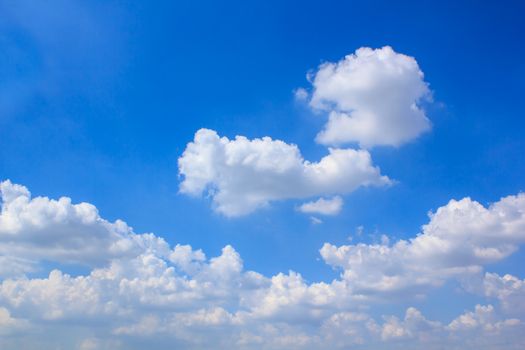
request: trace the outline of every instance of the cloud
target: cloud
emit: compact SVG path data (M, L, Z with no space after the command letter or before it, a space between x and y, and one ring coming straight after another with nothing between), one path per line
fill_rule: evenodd
M1 204L0 221L0 259L3 263L0 272L3 276L16 275L34 270L39 262L45 260L66 263L74 263L92 267L104 265L114 258L137 255L146 249L168 250L166 242L150 234L135 235L132 230L125 222L118 220L112 223L101 218L96 207L88 203L71 204L71 198L65 197L54 200L44 197L31 198L31 194L25 186L13 184L8 180L0 183Z
M329 199L320 198L316 201L307 202L301 205L298 210L304 213L310 213L324 215L335 215L339 214L342 208L343 204L343 199L339 196L335 196Z
M419 105L422 100L430 96L430 91L417 62L413 57L397 53L389 45L379 49L363 47L336 63L323 63L310 78L313 88L309 105L315 109L329 112L329 119L323 130L317 136L317 142L327 145L338 145L355 142L366 148L378 145L398 146L414 139L431 128L430 122Z
M485 332L499 332L503 329L510 327L515 327L520 325L521 321L517 319L512 319L498 320L493 306L491 305L484 306L480 305L476 305L474 312L466 312L455 319L448 325L448 328L453 331L470 331L479 329Z
M405 300L412 302L414 293L423 293L416 286L437 287L447 279L478 271L487 263L498 260L511 253L523 242L524 195L506 197L486 208L471 200L452 201L432 214L422 233L411 240L389 244L333 247L325 245L320 253L330 265L343 268L341 277L328 282L309 282L298 272L290 271L269 276L245 269L241 255L231 246L225 246L219 255L211 258L188 245L176 245L172 248L162 239L152 234L142 235L134 233L128 226L115 237L112 225L103 232L95 223L108 224L91 204L72 204L70 200L55 200L44 197L31 198L25 187L3 181L3 201L10 206L1 213L0 228L1 235L15 235L21 239L0 240L1 254L8 254L7 245L12 251L8 258L17 258L16 254L28 255L28 237L37 234L43 244L33 260L36 265L42 259L67 263L71 258L55 252L57 246L69 247L68 237L61 229L89 246L77 251L82 256L98 245L102 247L96 260L79 258L74 261L98 261L87 274L72 275L56 269L41 277L16 276L0 279L0 329L10 337L0 337L1 349L17 349L23 337L24 348L52 349L59 347L65 348L140 349L147 345L157 348L278 349L317 349L322 346L336 349L357 345L377 349L418 349L423 344L430 348L469 347L498 349L504 341L506 348L519 349L523 344L523 313L504 318L496 306L476 306L474 311L464 311L452 320L438 321L430 320L414 307L408 307L404 316L378 313L385 301L392 303L391 290L404 290ZM521 298L523 282L516 277L485 274L484 294L500 302L503 313ZM114 254L108 247L121 240L137 243L124 254ZM92 233L97 236L95 240L83 238Z
M324 260L333 267L343 269L342 278L350 284L356 293L369 294L407 291L411 290L415 293L430 287L441 285L445 280L457 276L464 276L481 272L483 265L501 260L513 253L525 240L525 193L506 197L486 208L467 197L459 201L453 200L430 215L430 222L424 225L420 234L409 240L401 240L392 245L384 244L363 244L335 246L326 242L320 251Z
M486 273L483 282L484 296L497 298L501 303L503 308L507 313L516 314L521 314L525 312L525 281L509 274L503 276L493 273Z
M4 308L5 307L0 307L0 335L5 336L13 333L14 332L22 330L28 326L25 320L20 320L13 318L8 309Z
M323 222L322 220L316 217L312 216L310 216L310 222L315 225L322 224Z
M434 321L430 321L425 318L420 311L413 307L411 307L406 310L404 320L400 320L394 316L385 317L385 322L381 328L381 338L385 340L405 338L412 338L416 337L422 340L431 336L431 333L434 333L442 327L441 323Z
M329 149L329 154L316 163L304 160L297 146L267 137L250 140L240 135L232 140L220 136L213 130L201 129L195 135L194 141L189 143L179 161L179 171L183 178L179 188L182 193L196 196L206 193L211 196L216 210L223 215L233 217L247 214L276 200L305 198L314 196L350 193L361 186L379 186L391 184L389 178L381 175L379 168L373 166L370 154L364 150L342 149Z

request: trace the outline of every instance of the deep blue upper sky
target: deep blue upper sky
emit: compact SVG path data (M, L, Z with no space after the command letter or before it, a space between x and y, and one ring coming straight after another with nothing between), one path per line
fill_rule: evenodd
M188 243L214 256L226 244L232 244L243 256L247 268L270 274L294 268L313 280L332 278L333 274L323 262L315 260L324 241L340 244L362 224L367 235L385 233L398 238L413 237L427 220L427 212L447 203L449 199L469 196L485 204L525 189L523 94L525 83L523 1L495 3L472 1L444 2L399 1L270 1L258 2L172 1L138 2L111 1L73 2L63 0L36 7L33 1L0 1L0 178L26 185L35 195L70 196L74 202L87 201L96 205L104 218L125 220L139 232L154 232L173 243ZM293 90L307 85L306 73L326 61L337 61L361 46L380 47L387 45L416 59L432 89L435 101L426 108L434 129L417 140L398 148L373 148L372 157L383 173L399 182L394 187L362 189L346 197L343 214L312 226L307 216L294 212L295 201L275 203L269 208L239 219L228 219L211 212L208 201L179 195L177 160L197 129L206 126L225 136L270 137L299 145L306 159L318 160L326 150L312 141L325 120L294 101ZM506 262L505 272L516 273L512 258ZM366 242L379 238L364 236Z

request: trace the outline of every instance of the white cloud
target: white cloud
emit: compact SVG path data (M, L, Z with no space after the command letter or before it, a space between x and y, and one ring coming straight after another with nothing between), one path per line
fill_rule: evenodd
M422 340L429 338L431 334L439 330L442 326L439 322L427 320L417 308L409 307L406 311L404 320L400 320L394 316L385 317L385 322L381 328L381 338L384 340L404 338L414 338L416 337Z
M479 329L485 332L499 332L504 329L510 327L515 327L520 325L521 321L517 319L509 319L499 320L492 305L483 306L477 304L474 311L466 312L455 319L448 325L448 328L453 331L470 331Z
M462 276L481 272L483 265L501 260L516 251L519 245L525 242L525 194L506 197L486 208L467 197L459 201L453 200L430 215L430 222L423 226L422 233L409 240L401 240L392 245L384 244L363 244L335 246L326 242L320 251L323 258L330 265L343 269L342 278L350 284L356 293L369 294L412 290L416 293L423 288L440 285L449 278L456 276Z
M524 195L506 197L487 209L468 199L453 201L436 211L420 235L410 241L393 245L359 246L360 251L352 252L355 246L329 247L322 254L328 263L345 268L342 277L329 282L310 282L297 272L279 273L269 277L245 269L239 253L231 246L225 246L219 256L208 258L203 252L188 245L177 245L172 249L161 239L153 235L138 235L129 230L123 231L118 239L138 241L136 253L112 255L102 248L101 266L95 266L88 274L73 276L56 269L41 278L17 277L0 279L0 332L10 336L0 338L1 349L33 348L44 349L64 348L139 349L147 345L157 348L278 349L317 349L322 346L335 349L358 345L376 349L416 349L427 343L429 348L468 347L498 349L502 341L511 343L505 347L519 349L523 342L524 326L518 317L502 317L494 306L479 306L445 322L430 321L417 309L409 306L403 318L396 315L372 316L384 302L391 301L389 288L375 288L391 278L390 287L403 288L395 283L433 285L462 273L468 273L472 265L482 265L504 255L480 253L479 246L491 250L523 243L523 211ZM64 261L63 254L55 254L55 247L65 240L63 233L55 234L51 229L73 221L70 233L81 239L95 227L92 220L79 220L75 213L76 203L59 206L60 200L30 198L29 192L23 187L4 182L5 194L3 200L8 203L19 202L21 210L8 209L10 215L2 216L2 234L17 234L21 240L0 241L1 252L6 252L5 245L25 247L13 251L26 253L26 237L35 230L33 223L38 222L43 243L39 256L54 261ZM486 296L500 300L504 311L520 299L523 282L515 277L486 274L485 279ZM107 247L105 238L85 243ZM362 286L370 282L372 298ZM58 208L66 208L67 215L60 215ZM436 238L440 242L438 246L431 245ZM38 211L31 203L37 199ZM514 247L502 251L510 254ZM97 214L97 220L108 223ZM457 243L465 249L457 251ZM472 342L465 345L465 338ZM113 237L110 229L106 234Z
M166 242L150 234L135 235L130 227L120 219L112 223L100 217L95 206L88 203L72 204L70 198L65 197L55 200L44 197L31 198L30 192L23 186L13 184L9 181L2 181L0 185L2 204L0 216L0 260L4 263L0 269L2 275L16 275L33 270L37 263L42 260L82 264L88 266L100 266L114 258L137 255L145 249L168 250Z
M331 315L330 317L323 321L321 328L321 333L326 343L330 344L335 348L349 348L356 345L361 345L367 343L373 343L373 340L379 338L380 327L372 317L365 313L361 312L338 312Z
M18 258L13 256L0 256L0 276L20 276L35 270L36 266L36 262L32 260L22 258ZM6 252L2 254L7 254Z
M342 208L343 204L343 199L339 196L335 196L332 198L327 199L323 198L320 198L316 201L312 201L304 203L299 207L299 211L306 213L311 213L325 215L335 215L339 214Z
M363 147L371 147L377 145L388 145L397 146L414 139L431 127L430 122L419 105L420 101L430 95L428 85L423 79L423 73L413 57L397 53L390 47L386 46L380 49L362 48L338 62L322 64L311 78L313 89L310 102L311 108L329 111L329 119L323 131L318 134L317 141L327 145L339 145L351 142L357 142Z
M180 185L180 192L196 196L206 192L212 197L216 209L219 213L233 217L247 214L276 200L304 198L316 196L350 193L360 186L387 185L392 183L386 176L382 176L378 168L373 166L370 154L364 150L342 149L329 149L329 154L319 161L314 163L304 160L297 146L267 137L251 140L238 135L233 141L225 137L219 137L215 131L201 128L195 135L194 141L188 144L183 154L179 159L179 170L184 179Z
M28 326L26 320L20 320L13 318L9 310L5 308L0 306L0 336L5 336L17 331L22 330Z
M486 273L483 282L484 294L489 297L493 297L498 299L502 305L503 309L508 313L515 314L521 314L525 313L525 281L514 276L507 274L503 276L493 273Z

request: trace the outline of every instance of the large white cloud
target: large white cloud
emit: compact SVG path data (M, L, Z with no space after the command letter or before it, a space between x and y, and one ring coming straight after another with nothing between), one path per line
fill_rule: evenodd
M135 235L130 227L125 222L118 220L112 223L100 217L95 206L88 203L71 204L71 198L65 197L55 200L44 197L31 198L31 194L26 187L14 184L7 180L0 183L1 204L0 221L0 259L1 263L0 275L16 274L31 271L39 261L46 260L64 263L75 263L90 266L101 266L113 258L137 255L146 249L168 250L166 242L151 234Z
M422 233L409 240L401 240L392 245L382 244L363 244L335 246L326 242L320 252L325 261L332 266L343 269L343 278L354 288L354 292L366 294L414 290L442 284L446 279L456 276L463 276L481 271L483 265L501 260L516 251L521 243L525 243L525 193L506 197L486 208L467 197L459 201L453 200L430 215L430 222L423 226Z
M370 154L364 150L342 149L329 149L329 154L319 161L314 163L304 160L297 146L267 137L251 140L238 135L233 141L225 137L219 137L215 131L201 128L195 135L194 141L188 144L183 154L179 159L179 170L184 179L180 185L180 192L192 195L199 195L205 192L211 195L217 211L227 216L238 216L249 213L276 200L350 193L360 186L381 185L390 184L390 179L381 175L378 168L373 166Z
M323 130L317 135L317 142L328 145L339 145L351 142L359 143L363 147L371 147L377 145L388 145L397 146L413 139L431 128L431 124L418 103L431 94L416 60L412 57L395 52L391 47L386 46L380 49L360 48L337 63L323 63L311 78L313 89L310 101L311 108L329 111L329 119Z
M467 273L475 266L478 271L486 263L500 259L509 254L523 241L524 195L506 197L487 209L468 199L453 201L436 211L419 236L396 246L360 246L360 252L350 248L325 246L321 252L327 263L344 268L343 276L330 282L310 282L294 271L268 276L245 270L240 256L231 245L224 247L220 255L211 258L187 245L177 245L171 249L164 240L152 235L137 235L129 229L120 232L116 240L139 242L124 254L115 254L108 248L115 242L112 229L102 235L92 220L79 220L74 204L63 205L69 215L58 215L58 201L41 197L31 199L26 188L4 182L4 203L19 202L21 210L10 209L0 222L2 234L18 235L19 240L0 240L1 256L8 254L7 245L14 250L9 258L15 259L18 253L28 256L28 242L38 222L40 240L44 242L33 262L43 259L65 263L77 261L56 253L56 246L69 247L67 233L81 240L92 232L107 238L83 239L85 247L77 251L81 256L102 247L89 274L73 276L55 269L43 277L16 277L0 279L0 335L0 348L5 349L52 349L56 348L137 349L152 346L156 348L289 349L345 348L355 345L377 349L418 349L423 344L428 348L476 346L476 348L496 349L503 343L508 348L519 349L523 344L523 312L506 318L492 305L476 306L474 311L459 311L457 318L440 322L428 319L417 309L409 306L404 316L392 315L377 316L377 307L390 300L391 288L399 290L399 280L408 285L438 285L427 281L441 281ZM523 282L515 277L486 274L483 293L500 302L504 313L522 294ZM54 234L53 227L63 228L66 222L75 224L59 234ZM390 278L393 284L381 285ZM363 287L364 282L370 284L368 291ZM106 223L97 213L96 220ZM92 259L80 259L90 264Z

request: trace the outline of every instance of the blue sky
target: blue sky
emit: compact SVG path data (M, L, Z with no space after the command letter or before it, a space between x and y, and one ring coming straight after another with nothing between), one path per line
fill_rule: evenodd
M211 257L220 255L223 247L229 244L241 255L245 268L269 277L292 270L300 273L308 283L336 280L342 271L322 259L318 251L325 245L381 244L381 234L390 237L390 243L415 237L429 221L428 213L446 205L450 200L468 197L484 206L525 190L524 131L522 97L525 81L523 4L517 0L500 3L461 1L438 2L342 1L189 2L55 1L37 5L29 1L0 1L0 179L28 187L33 196L70 197L73 203L88 202L96 206L101 217L111 222L121 218L137 233L152 232L170 245L187 244ZM304 158L315 163L327 154L327 146L314 141L327 122L327 110L312 107L312 99L321 88L306 77L314 78L325 62L340 62L361 47L380 49L386 46L415 60L430 90L426 100L417 101L432 127L400 144L363 147L356 140L335 147L366 150L382 174L393 180L393 185L361 187L344 193L322 192L269 201L268 205L236 218L217 212L213 194L190 196L180 192L182 181L178 161L198 129L207 128L231 140L238 134L250 139L266 137L296 145ZM447 278L444 286L430 290L425 301L402 300L364 306L374 318L391 313L402 319L406 308L413 305L431 319L446 323L478 304L499 306L488 294L458 291L461 278ZM45 257L29 276L46 278L55 266L74 276L91 273L92 266ZM518 251L484 265L484 271L523 278L524 253ZM339 194L345 203L338 215L328 216L301 213L298 208L302 203ZM15 316L37 322L0 299L0 305ZM310 94L303 101L293 93L302 87ZM108 340L99 333L93 342ZM321 224L313 224L311 217L322 220ZM522 336L514 339L516 344L525 341ZM14 331L12 346L20 334ZM378 104L386 97L378 93ZM511 242L519 247L521 238ZM455 300L443 308L444 301Z

